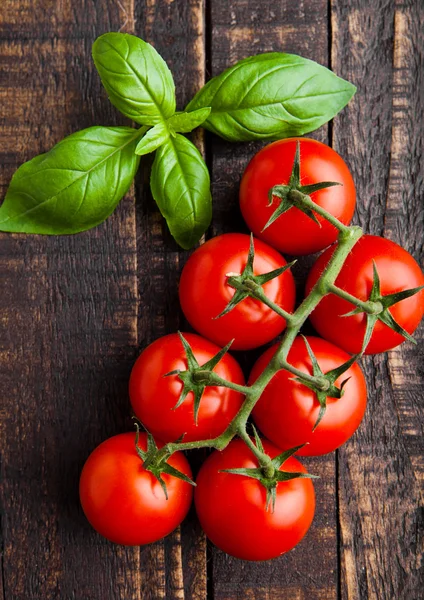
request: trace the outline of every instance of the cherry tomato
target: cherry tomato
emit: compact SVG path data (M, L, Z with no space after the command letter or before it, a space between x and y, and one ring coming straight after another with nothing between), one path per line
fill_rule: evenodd
M235 289L227 284L228 274L241 274L246 265L250 242L249 235L233 233L215 237L198 248L188 260L182 272L179 292L182 309L190 324L201 334L222 346L234 338L232 349L250 349L265 344L281 333L286 325L285 319L278 315L274 311L258 300L250 297L243 300L230 312L220 318L216 318L225 308L235 293ZM294 308L295 288L292 274L289 269L276 278L264 284L263 289L268 298L289 312ZM276 251L259 240L255 240L254 275L264 274L287 264L284 258Z
M363 301L368 301L373 284L373 260L375 263L380 280L381 292L383 296L424 285L424 277L418 264L408 252L392 241L377 236L365 235L356 244L345 262L335 283L339 287ZM356 308L351 303L333 294L329 294L323 298L311 315L310 319L315 328L322 336L348 352L357 353L361 351L366 327L366 317L364 313L347 317L342 316ZM424 292L422 291L392 306L388 309L393 317L410 335L416 329L424 313ZM377 321L365 353L370 354L386 351L404 342L404 337L391 329L381 321ZM318 279L335 249L330 247L318 259L311 269L306 286L307 295Z
M240 205L243 216L249 228L256 236L282 252L294 255L303 255L316 252L336 241L338 233L334 226L320 216L316 215L321 227L299 209L294 207L278 217L270 226L262 230L278 206L279 198L274 197L273 204L269 205L268 192L275 185L288 185L291 176L297 143L300 142L300 182L302 186L325 182L337 182L342 185L325 188L309 194L312 200L345 224L349 224L353 216L356 200L356 194L353 180L345 161L331 148L315 140L306 138L292 138L274 142L258 152L249 163L242 177L240 189Z
M275 509L266 508L266 490L259 481L246 476L222 472L223 469L244 468L256 468L260 464L242 440L233 440L222 452L214 451L203 464L197 478L195 492L195 504L200 523L209 539L222 550L233 556L246 560L267 560L278 556L293 548L304 536L309 528L313 519L315 507L315 498L313 485L310 479L295 479L277 483ZM299 461L292 457L282 465L281 470L295 472L307 472ZM281 450L263 439L264 450L272 458L280 454Z
M192 497L192 486L183 480L166 474L161 475L167 487L168 500L159 482L153 474L143 468L141 460L135 450L135 433L123 433L110 438L103 442L91 453L82 470L79 489L82 507L88 520L95 530L110 541L120 544L136 546L156 541L172 532L182 521L190 508ZM185 457L180 451L170 457L168 463L191 478L191 469ZM147 434L140 433L139 446L145 450L147 443Z
M160 338L147 347L141 354L134 365L130 378L129 389L131 402L135 415L153 435L165 442L175 441L184 434L184 441L211 439L221 434L236 415L244 399L240 393L225 387L206 386L200 401L197 426L194 417L194 392L189 392L185 400L178 408L174 409L177 403L183 388L183 383L177 375L163 376L174 370L186 371L188 367L186 355L181 340L177 334L171 334ZM220 348L211 342L195 334L183 333L184 337L191 347L199 365L203 365L218 353ZM225 379L241 385L245 383L242 371L236 360L227 352L214 369L215 373Z
M313 433L320 410L320 405L315 393L306 386L294 380L294 375L285 370L278 371L267 385L253 411L253 419L264 435L280 448L284 450L309 442L296 454L312 456L325 454L334 450L347 441L357 429L364 415L367 399L367 392L365 378L359 366L356 362L334 382L339 389L343 381L349 378L343 389L342 398L327 397L325 414ZM325 340L315 337L307 337L310 346L324 374L348 361L350 357L347 353ZM312 364L304 340L299 336L294 342L289 352L287 360L291 365L308 374L313 375ZM270 348L257 360L250 375L249 384L253 383L266 367L277 350L278 344Z

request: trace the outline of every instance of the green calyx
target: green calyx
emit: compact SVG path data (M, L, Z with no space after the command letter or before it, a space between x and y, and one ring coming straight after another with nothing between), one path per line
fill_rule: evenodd
M346 378L338 388L334 382L353 365L358 359L358 355L353 355L349 360L337 367L324 374L314 354L306 337L302 336L312 364L313 374L316 381L312 382L299 376L293 379L301 383L309 388L315 393L320 405L320 409L316 423L314 424L313 431L317 428L325 413L327 404L327 398L341 398L344 392L344 388L350 378Z
M197 424L201 399L205 388L209 385L216 385L214 379L213 370L230 348L232 340L213 357L203 365L200 365L194 355L190 345L184 337L181 332L177 332L183 345L187 359L188 369L184 371L176 370L165 374L164 376L177 375L183 383L183 388L176 404L174 410L178 408L183 403L190 392L194 393L194 417Z
M321 227L321 223L318 220L313 209L314 204L310 197L311 194L322 189L342 184L335 182L321 182L314 184L302 186L300 182L300 143L298 140L291 174L288 185L275 185L268 191L269 202L268 207L273 204L274 198L278 198L279 202L278 206L264 226L263 231L273 223L280 216L289 210L294 207L300 210L317 224Z
M422 290L424 286L414 288L383 296L380 289L380 280L375 262L373 260L373 283L369 298L367 302L363 303L352 311L342 316L346 317L362 313L366 313L366 328L361 353L366 350L376 323L380 321L397 333L401 335L410 341L416 343L415 339L395 320L388 309L399 302L416 294Z
M256 430L253 425L255 443L248 444L253 451L255 446L258 452L254 452L257 455L260 466L255 468L244 468L226 469L221 471L227 473L244 476L258 480L266 490L266 510L270 510L274 513L276 500L276 492L278 483L300 478L317 478L317 476L306 473L280 470L284 463L306 444L295 447L283 452L272 459L266 454L261 440Z
M189 477L166 462L170 458L170 453L164 453L159 450L155 441L150 432L147 432L147 449L143 450L138 444L139 440L139 427L138 423L135 423L136 430L135 441L135 449L143 464L143 467L154 475L159 482L164 492L166 499L168 499L166 484L162 476L164 474L166 474L180 479L194 486L197 485Z
M270 305L271 301L267 302L262 286L269 281L279 276L294 265L296 260L284 266L267 273L259 275L254 275L253 269L254 257L255 256L253 234L250 237L250 245L245 268L241 274L237 274L231 273L227 274L227 284L231 287L235 288L236 291L230 301L221 313L214 318L218 319L233 310L237 304L249 297L255 298ZM273 309L278 311L278 307L273 306ZM282 316L286 316L284 313Z

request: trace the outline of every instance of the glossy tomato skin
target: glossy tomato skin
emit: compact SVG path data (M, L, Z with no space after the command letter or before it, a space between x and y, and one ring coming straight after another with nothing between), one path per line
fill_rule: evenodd
M418 264L408 252L394 242L377 236L365 235L357 243L348 257L335 283L341 288L362 300L368 300L373 284L373 260L375 262L380 279L382 296L424 285L424 276ZM360 353L365 332L366 319L363 313L348 317L342 317L356 307L331 293L323 298L309 318L318 333L341 348L351 353ZM408 333L412 334L417 327L424 313L424 290L415 295L396 304L389 309L393 317ZM372 354L386 351L402 343L405 339L378 320L365 353ZM330 247L316 261L309 274L306 286L306 294L308 294L318 279L335 249Z
M200 523L209 539L222 550L233 556L246 560L259 561L274 558L292 549L304 536L312 523L315 507L315 498L313 485L310 479L295 479L277 484L277 495L274 513L270 508L266 511L266 490L257 480L243 476L220 472L225 469L258 467L258 462L242 440L234 440L221 452L215 451L210 455L201 468L196 481L195 496L195 504ZM289 458L281 468L286 471L307 472L300 462L294 458ZM281 450L263 439L264 449L272 458L280 454Z
M281 333L286 325L285 320L261 302L252 298L247 298L240 303L229 313L218 319L215 319L224 309L236 291L227 284L227 274L241 273L246 264L250 241L250 237L244 234L232 233L215 237L201 246L191 255L183 269L180 284L179 293L181 306L186 317L195 330L222 347L234 338L232 349L251 349L265 344ZM266 295L273 301L289 312L293 310L295 299L295 287L293 277L289 269L278 277L264 284L263 289ZM276 251L259 240L255 240L254 275L266 273L285 265L287 261Z
M315 140L306 138L291 138L277 141L260 150L249 163L243 175L240 187L240 208L247 225L256 236L282 252L294 255L302 255L314 253L325 248L337 239L337 230L323 218L317 215L321 228L297 208L292 208L281 216L266 229L262 230L278 205L278 198L274 198L273 204L269 207L268 192L273 186L281 184L287 185L290 179L297 143L300 142L300 164L301 186L327 181L338 182L343 185L322 189L311 194L311 199L346 225L350 223L355 209L356 197L355 185L346 163L332 148Z
M183 387L182 381L175 375L164 377L166 373L176 370L185 371L188 367L185 352L178 334L172 334L161 337L151 344L141 353L132 370L129 385L130 400L135 414L151 434L165 442L175 441L184 434L184 441L211 439L221 434L236 415L244 399L240 393L225 387L206 386L201 399L197 426L194 417L194 397L191 391L182 404L174 410ZM192 333L183 333L184 337L190 345L199 364L204 364L219 352L220 348L208 340ZM227 352L213 371L225 379L241 385L246 384L241 368L235 359Z
M334 383L339 387L344 380L348 378L342 398L327 398L327 407L324 416L314 432L313 429L318 417L320 406L317 398L313 391L300 383L293 380L293 375L285 370L278 371L266 387L253 411L253 419L263 434L275 444L284 450L306 443L309 443L296 454L306 456L315 456L328 453L339 447L351 437L361 422L366 408L367 392L365 378L359 366L356 362ZM349 360L350 356L344 351L327 341L317 337L308 336L307 339L324 374ZM288 354L288 362L298 369L311 375L313 374L312 365L303 338L297 336ZM249 380L249 386L253 383L266 367L277 350L279 345L275 345L270 348L258 359L253 368Z
M82 470L79 489L81 505L88 520L95 530L113 543L134 546L142 545L158 540L172 532L186 516L191 504L193 486L179 479L163 473L163 478L166 483L168 496L168 501L157 479L148 471L144 469L134 447L135 433L123 433L110 438L99 445L88 458ZM191 478L191 469L184 455L177 451L167 462ZM139 446L146 450L146 434L140 432Z

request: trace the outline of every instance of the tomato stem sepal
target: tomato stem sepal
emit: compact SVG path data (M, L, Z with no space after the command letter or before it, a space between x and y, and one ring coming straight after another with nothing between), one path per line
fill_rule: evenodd
M288 185L275 185L269 189L268 196L269 201L268 206L272 205L275 197L279 199L279 203L276 209L272 214L262 230L266 229L283 214L293 208L297 208L313 221L320 227L322 226L315 213L318 214L328 221L340 231L343 231L348 228L336 218L318 205L311 199L310 194L326 188L341 185L341 183L329 181L319 182L314 184L302 186L300 182L300 142L298 141L296 147L292 170Z
M206 386L213 385L217 385L213 370L228 351L234 340L232 340L207 362L200 366L194 355L192 348L180 331L177 331L184 349L187 361L188 369L184 371L178 369L167 373L162 376L167 377L176 374L183 383L183 387L177 402L173 408L175 411L182 404L191 391L194 395L194 418L197 426L201 399ZM228 384L227 387L231 387L230 383L219 378L219 385Z
M247 444L257 458L260 465L259 467L247 468L224 469L220 472L244 476L258 480L266 490L266 504L265 509L274 512L276 499L276 489L279 482L283 482L299 478L306 478L315 479L320 477L312 474L301 472L295 472L280 470L283 465L289 458L306 445L304 444L288 449L272 459L266 454L261 440L256 429L252 424L255 440L255 444L247 434L240 436ZM246 437L249 437L251 443L247 443Z
M306 386L314 392L320 405L320 410L312 431L315 431L325 414L326 410L328 397L340 399L343 395L344 389L350 378L349 377L342 381L340 387L335 386L335 381L353 365L358 359L360 355L354 355L344 363L324 374L318 362L306 337L302 335L306 348L312 364L313 376L316 381L314 382L309 379L303 379L301 375L292 379Z
M241 302L250 296L264 303L287 321L291 321L292 315L276 304L267 297L264 292L262 286L266 283L278 277L293 266L297 262L295 260L281 267L260 275L254 275L253 267L255 254L253 233L251 234L249 250L245 267L242 273L227 273L227 284L236 290L230 301L221 313L214 318L216 319L221 318L232 310Z
M363 355L369 343L376 323L380 321L388 327L416 345L416 340L394 319L389 310L390 307L420 292L424 286L417 287L386 295L381 295L381 290L380 279L375 261L373 261L373 283L368 300L364 301L359 299L333 284L327 288L330 292L355 305L355 309L343 315L344 317L348 317L359 314L365 313L366 317L366 327L361 352Z
M160 484L167 500L168 500L168 496L166 484L161 474L166 474L180 479L193 486L196 486L196 483L186 475L166 462L170 458L170 453L163 453L158 447L151 433L146 430L147 436L147 448L145 451L138 445L140 429L138 423L135 422L136 433L135 436L135 449L142 462L143 468L151 472L156 478Z

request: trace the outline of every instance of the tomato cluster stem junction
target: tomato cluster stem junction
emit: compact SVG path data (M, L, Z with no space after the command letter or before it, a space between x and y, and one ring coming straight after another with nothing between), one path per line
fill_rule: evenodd
M252 235L245 268L242 273L228 273L226 283L236 291L218 318L233 310L235 306L249 297L259 300L286 320L286 329L276 352L264 370L249 387L222 379L213 369L230 346L231 342L205 365L199 366L188 344L180 334L186 353L189 369L178 373L185 386L176 407L180 405L191 390L195 396L195 412L196 418L204 387L209 386L225 386L246 396L237 414L222 434L212 439L187 442L183 439L163 446L150 461L148 468L158 470L174 452L207 447L222 451L236 435L244 441L258 460L259 469L232 470L232 472L258 478L273 498L275 483L293 477L283 471L276 473L286 459L299 449L294 448L273 460L264 452L261 440L254 429L254 441L247 431L247 423L250 415L268 383L279 370L283 369L294 375L296 380L315 392L320 408L314 430L325 414L327 397L341 398L348 378L337 388L335 381L354 364L360 355L353 356L343 364L324 374L321 369L306 339L305 343L312 363L312 376L289 364L288 355L293 343L310 314L327 294L334 294L352 304L356 308L345 316L364 313L366 321L366 327L361 354L363 353L370 339L375 323L379 320L409 340L414 341L410 334L399 325L388 310L390 306L419 292L422 288L414 288L385 296L381 295L379 275L375 264L372 290L368 299L363 301L337 286L335 282L348 256L363 233L359 226L347 226L312 200L311 194L319 190L340 184L336 182L322 182L304 186L300 183L300 147L298 142L291 176L288 185L277 185L269 190L269 205L277 196L279 204L267 223L265 229L282 214L291 209L299 209L320 226L317 215L331 223L338 231L337 243L325 269L310 292L294 312L289 313L267 297L262 286L280 275L295 263L290 263L273 271L259 275L254 275L254 244Z
M233 286L239 294L236 300L240 301L249 295L262 301L286 319L287 326L276 353L262 373L252 385L244 386L225 380L211 370L200 368L193 375L193 379L201 382L203 386L224 386L244 394L245 399L238 413L222 434L217 437L206 440L184 442L184 440L167 443L158 451L154 463L161 463L175 452L209 447L218 450L223 450L237 434L249 447L257 458L265 478L273 479L275 469L269 456L261 450L261 445L255 444L247 431L247 422L254 407L268 383L279 369L286 369L311 388L324 394L332 385L325 377L309 375L289 364L287 357L290 349L303 324L324 296L330 292L337 293L338 289L334 283L348 255L363 233L359 226L346 226L313 202L309 196L305 196L297 201L304 202L308 209L312 209L333 224L339 232L336 248L326 268L314 287L293 314L286 313L266 297L259 282L254 281L253 270L253 243L248 259L247 272L237 277L231 273L226 283ZM230 311L236 303L228 307ZM246 284L246 280L254 285Z

